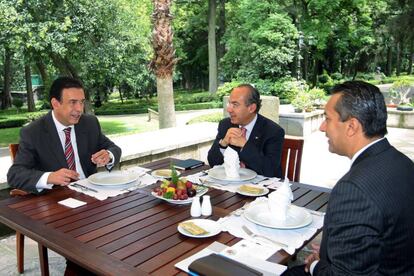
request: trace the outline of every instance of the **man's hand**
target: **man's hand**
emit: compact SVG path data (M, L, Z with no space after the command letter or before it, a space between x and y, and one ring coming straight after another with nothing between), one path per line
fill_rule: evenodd
M305 268L305 272L310 272L310 267L312 263L313 262L319 260L320 260L319 252L320 248L320 245L315 244L311 244L312 248L312 254L308 256L305 260L305 264L306 264Z
M60 169L60 170L50 173L47 180L47 183L56 185L65 186L69 184L71 182L75 181L79 179L79 174L75 171L64 168Z
M234 128L234 127L228 129L226 134L224 138L222 140L222 146L231 145L243 148L247 141L245 137L242 136L242 132L240 128Z
M94 153L91 157L91 161L99 167L99 166L103 166L109 163L110 161L110 156L108 151L104 149Z

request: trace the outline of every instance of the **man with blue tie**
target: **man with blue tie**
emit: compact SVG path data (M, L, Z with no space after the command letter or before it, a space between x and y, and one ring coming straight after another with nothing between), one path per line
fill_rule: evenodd
M414 163L406 156L391 146L385 137L387 113L383 95L376 86L360 81L350 81L333 87L332 95L325 108L326 119L319 128L328 136L329 151L351 159L351 168L337 183L331 193L325 217L321 245L314 247L314 251L305 261L306 265L289 269L282 275L363 275L414 275Z
M208 161L210 166L221 165L224 161L223 153L228 146L238 151L241 166L251 169L261 175L272 177L282 177L281 160L282 147L284 139L284 130L279 125L258 113L261 106L260 94L251 84L242 84L232 90L227 107L228 112L230 117L224 119L219 123L217 136L211 148L208 153Z
M22 128L20 135L19 148L13 164L7 173L8 184L12 187L35 193L39 193L46 189L50 189L55 185L66 186L72 181L85 178L97 171L97 166L106 166L110 169L119 162L121 155L121 149L117 146L101 132L100 124L95 116L84 114L85 94L83 86L79 80L69 77L60 77L54 81L50 89L49 97L52 110L44 116Z

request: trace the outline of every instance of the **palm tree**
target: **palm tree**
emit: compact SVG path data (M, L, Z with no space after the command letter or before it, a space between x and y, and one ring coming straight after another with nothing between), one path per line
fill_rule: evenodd
M151 69L155 72L157 83L157 88L159 112L159 128L163 128L174 127L176 123L174 106L173 89L173 80L172 78L175 64L177 63L177 59L175 57L175 51L173 45L173 32L171 27L172 15L170 11L172 0L153 0L154 6L154 11L152 15L153 23L152 42L154 50L154 57L150 64Z

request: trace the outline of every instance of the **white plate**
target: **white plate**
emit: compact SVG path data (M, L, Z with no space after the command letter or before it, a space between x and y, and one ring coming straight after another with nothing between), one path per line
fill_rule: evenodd
M245 168L240 168L239 172L240 176L237 178L228 178L225 172L224 166L216 166L209 170L208 175L213 178L220 180L227 181L245 181L250 180L256 177L257 173L252 170Z
M236 192L242 195L248 196L257 197L265 195L269 193L269 189L265 187L257 186L259 185L247 184L243 184L243 185L255 187L259 187L264 190L262 192L257 194L253 193L250 193L243 191L240 190L241 186L236 190Z
M288 212L286 221L277 220L270 212L267 201L252 205L250 205L244 212L245 218L254 223L260 225L267 227L273 228L284 229L289 229L300 228L309 225L312 221L312 216L306 209L293 205L289 205Z
M179 200L167 199L161 196L158 196L157 193L153 192L150 193L155 197L158 198L173 204L177 204L179 205L191 203L193 201L193 197L189 197L188 199L184 200ZM196 196L201 196L208 192L208 188L200 186L197 186L196 191L197 191Z
M185 230L184 230L179 224L177 228L180 233L184 235L189 237L200 238L204 238L213 236L218 234L221 232L221 228L219 223L215 221L207 219L191 219L193 220L184 221L186 222L190 221L207 231L209 233L207 233L203 235L193 235Z
M105 171L107 172L102 172L96 173L91 175L87 178L89 182L95 185L108 186L124 185L135 181L139 178L139 175L134 173L130 173L123 171L115 171L109 172Z
M172 170L170 169L159 169L151 172L151 175L155 177L164 178L168 179L172 177L171 176ZM180 172L178 171L176 171L178 177L180 174Z

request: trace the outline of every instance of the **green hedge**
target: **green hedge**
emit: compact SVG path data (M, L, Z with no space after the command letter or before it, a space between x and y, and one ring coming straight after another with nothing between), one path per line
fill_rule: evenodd
M24 125L29 120L25 117L7 117L9 118L4 117L0 117L0 129L3 128L20 127Z
M220 108L222 107L222 103L220 102L202 102L204 103L185 104L178 104L175 106L175 110L179 111L190 110L210 109L213 108Z
M147 107L143 108L129 108L121 109L123 108L105 109L96 109L95 111L95 115L114 115L133 114L140 114L147 113Z
M99 108L95 109L95 115L111 115L134 114L140 114L147 113L147 109L150 108L154 110L158 110L158 106L144 106L138 107L135 105L114 105L111 107L106 105L105 108ZM194 110L204 109L217 108L222 108L222 102L202 102L204 103L181 104L175 104L175 111Z

